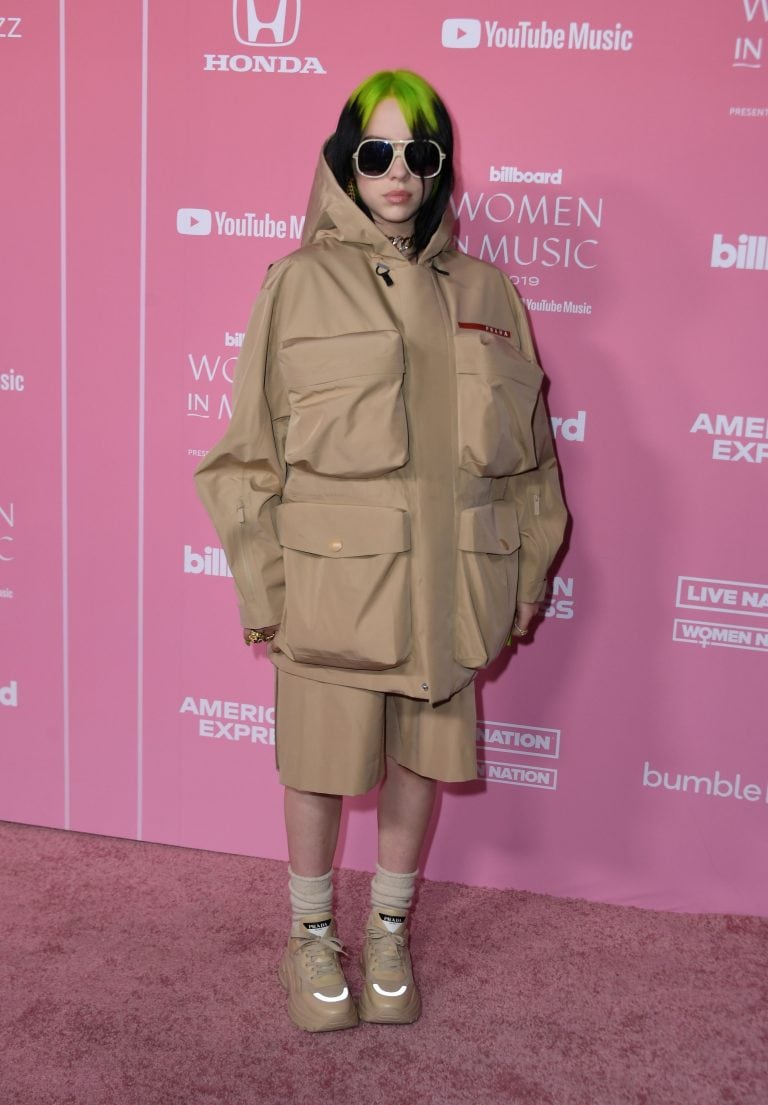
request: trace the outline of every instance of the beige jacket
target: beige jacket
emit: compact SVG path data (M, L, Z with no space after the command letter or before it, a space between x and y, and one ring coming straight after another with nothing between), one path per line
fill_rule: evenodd
M236 369L233 414L229 429L195 471L198 492L216 527L235 580L243 626L281 625L270 658L281 669L321 681L395 692L440 703L466 684L501 651L511 627L517 600L536 602L545 596L547 570L561 543L566 519L547 414L539 392L542 379L521 303L509 280L498 270L453 248L450 210L417 263L408 262L343 192L321 156L312 191L302 248L271 266L254 307Z

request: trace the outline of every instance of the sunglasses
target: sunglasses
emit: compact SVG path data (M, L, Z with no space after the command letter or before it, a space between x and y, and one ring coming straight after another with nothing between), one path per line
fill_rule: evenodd
M375 178L387 175L398 153L402 157L406 168L410 174L423 178L431 178L438 175L446 155L435 140L427 139L392 140L376 138L363 139L351 157L360 176Z

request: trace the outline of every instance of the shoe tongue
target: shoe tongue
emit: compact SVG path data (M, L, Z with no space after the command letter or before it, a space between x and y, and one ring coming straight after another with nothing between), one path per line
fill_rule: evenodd
M383 912L379 911L378 915L381 921L388 930L392 933L397 933L404 925L407 917L403 914Z
M302 922L304 928L321 937L326 935L331 925L331 918L319 919L321 920L306 921Z

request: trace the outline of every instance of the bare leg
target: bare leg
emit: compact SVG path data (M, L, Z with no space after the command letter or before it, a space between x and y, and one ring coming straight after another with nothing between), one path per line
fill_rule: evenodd
M436 781L419 775L400 765L392 757L387 757L387 777L380 790L378 805L378 840L379 864L390 872L411 872L417 868L424 838L433 808L436 791Z
M342 805L342 796L307 792L285 787L284 805L290 867L298 875L313 877L323 875L331 869L337 842Z

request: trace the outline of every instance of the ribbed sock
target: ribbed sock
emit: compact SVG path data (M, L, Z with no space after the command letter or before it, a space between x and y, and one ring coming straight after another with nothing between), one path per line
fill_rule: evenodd
M302 922L305 917L310 916L332 919L332 869L322 876L306 877L295 874L289 866L289 890L292 913L292 919L294 923ZM317 922L311 924L312 929L327 928L327 925L320 926Z
M418 869L410 873L394 873L387 870L377 863L371 886L371 906L380 912L383 921L393 931L404 923L413 898Z

